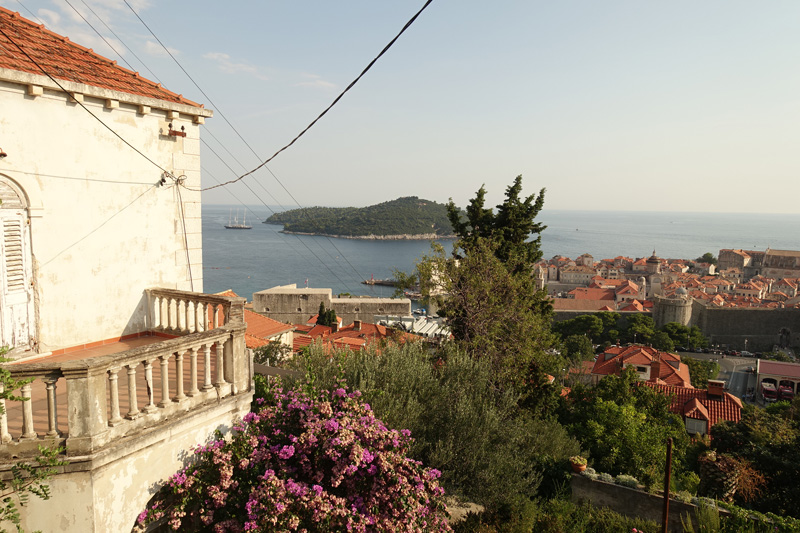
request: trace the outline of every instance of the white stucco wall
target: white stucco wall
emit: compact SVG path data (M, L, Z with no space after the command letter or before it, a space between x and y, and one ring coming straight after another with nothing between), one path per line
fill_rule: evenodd
M32 496L22 515L24 531L130 532L137 517L163 483L190 461L194 446L208 442L217 428L228 434L234 420L239 420L249 411L252 394L243 394L235 397L229 397L190 416L179 418L172 423L163 424L143 434L125 439L94 459L93 464L83 459L74 459L64 468L65 472L53 476L48 482L52 497L47 501Z
M0 175L17 183L28 195L36 303L38 347L40 353L139 332L145 328L144 289L153 286L202 292L201 193L180 189L185 208L188 248L193 284L190 280L177 189L171 180L163 187L153 188L163 172L129 147L61 91L46 88L48 81L39 76L45 86L42 96L28 96L28 87L10 78L7 71L0 74L0 131L4 132L0 147L9 155L0 160ZM85 96L84 105L133 146L176 176L186 175L186 187L200 188L200 128L184 105L171 105L184 111L177 118L167 119L167 111L153 107L141 109L134 98L110 91L94 92L99 97ZM169 121L177 131L185 127L186 138L165 136ZM208 111L192 108L197 114L211 115ZM120 98L108 105L107 99Z

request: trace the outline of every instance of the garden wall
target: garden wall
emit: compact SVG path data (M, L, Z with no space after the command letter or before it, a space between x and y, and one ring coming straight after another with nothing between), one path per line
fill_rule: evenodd
M573 475L571 484L572 492L572 499L573 503L589 502L593 505L607 507L625 516L636 517L662 523L663 507L663 500L661 496L622 486L597 480L593 480L581 475ZM696 505L675 500L670 500L669 521L669 531L684 532L681 522L681 516L690 516L694 522ZM720 516L728 515L727 511L720 509Z

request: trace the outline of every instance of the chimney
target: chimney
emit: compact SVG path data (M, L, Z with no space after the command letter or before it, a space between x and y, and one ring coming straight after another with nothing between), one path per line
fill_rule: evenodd
M339 328L339 324L338 321L335 321L331 326L331 332L334 333L338 332Z
M361 331L361 321L359 320L354 320L353 323L353 329L356 331Z
M721 380L714 380L708 379L708 398L722 399L724 397L724 393L725 381Z
M649 381L653 381L654 382L660 378L660 353L656 352L656 353L653 357L650 367L650 377Z

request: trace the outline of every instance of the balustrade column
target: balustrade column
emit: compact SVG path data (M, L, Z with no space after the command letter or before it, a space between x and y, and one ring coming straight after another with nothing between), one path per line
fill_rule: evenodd
M165 307L168 314L168 300L164 297L160 296L158 299L158 308L159 312L158 325L159 329L163 331L166 329L167 323L165 312Z
M177 301L171 297L167 299L167 310L168 328L171 332L173 329L173 315L171 309L173 300L174 301L176 302L176 308L177 306ZM176 318L177 316L177 309L176 311Z
M136 392L136 364L129 364L124 366L127 370L128 382L129 410L126 416L127 419L135 419L139 414L137 393Z
M157 410L157 408L154 402L154 389L152 368L154 359L146 360L143 363L145 371L145 379L147 387L148 399L148 404L142 409L146 413L151 413Z
M169 376L168 367L170 354L159 356L161 368L161 400L157 406L163 408L168 406L171 402L169 395Z
M23 399L22 403L23 411L23 423L21 440L31 440L37 438L38 436L33 427L33 409L31 399L31 394L32 388L30 382L20 388L21 395Z
M200 325L199 312L203 307L201 303L195 300L193 310L194 308L194 332L197 333L201 332Z
M211 377L211 343L204 345L204 383L203 390L205 391L209 390L213 388Z
M225 384L224 373L224 343L220 341L216 342L216 379L215 386L219 387Z
M190 317L191 319L190 310L190 301L186 299L185 304L185 329L187 333L191 333L191 322Z
M190 349L190 389L188 393L188 396L192 397L197 395L199 392L197 375L198 367L197 362L198 350L197 346Z
M175 354L176 358L176 392L175 401L181 401L187 397L184 391L184 384L183 359L184 355L183 352L178 352Z
M184 299L178 299L176 302L176 328L179 332L183 332L183 320L185 317L184 313L181 312L181 306L186 304Z
M0 399L0 408L2 408L0 414L0 442L4 443L8 443L12 441L12 438L8 430L8 420L7 416L6 403L5 399ZM0 393L4 392L4 385L0 382Z
M111 402L111 417L108 423L113 426L124 419L120 416L119 403L118 378L118 372L122 369L118 367L109 368L109 383Z
M57 437L61 435L58 429L57 411L56 394L56 384L58 379L56 376L51 378L46 378L43 380L46 384L48 419L48 430L45 436L52 437Z

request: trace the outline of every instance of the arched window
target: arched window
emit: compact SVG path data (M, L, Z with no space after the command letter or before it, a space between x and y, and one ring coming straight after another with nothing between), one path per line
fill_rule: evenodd
M34 325L34 303L32 283L30 231L26 196L15 182L4 176L0 176L0 229L2 236L0 243L0 307L0 344L21 350L32 349Z

